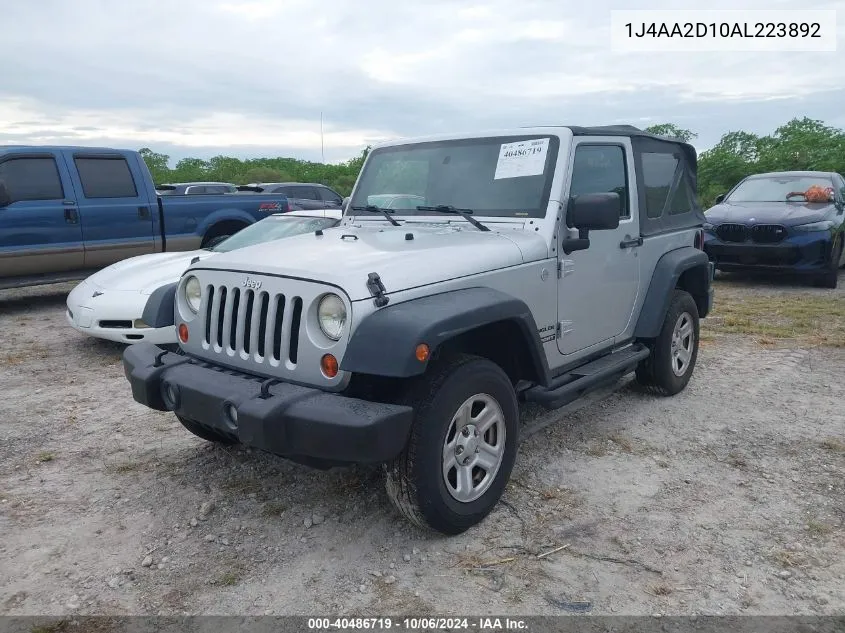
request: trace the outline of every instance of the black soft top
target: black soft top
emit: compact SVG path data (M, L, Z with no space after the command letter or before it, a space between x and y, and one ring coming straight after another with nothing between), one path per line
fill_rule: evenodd
M627 137L631 139L634 156L639 207L640 231L644 237L669 231L700 226L705 222L705 216L698 202L697 189L697 152L692 145L679 139L673 139L653 134L629 125L593 126L591 127L567 126L575 136ZM656 158L675 157L677 163L671 185L648 178L653 173L654 155L663 155ZM684 212L677 212L680 198L690 210Z

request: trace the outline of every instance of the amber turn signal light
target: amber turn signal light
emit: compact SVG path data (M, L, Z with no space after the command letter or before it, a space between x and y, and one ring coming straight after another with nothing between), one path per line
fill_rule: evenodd
M415 356L418 361L423 362L427 361L430 355L430 350L428 344L422 343L417 346L415 350Z
M189 334L188 327L185 323L181 323L178 328L178 334L179 338L182 343L187 343L189 338Z
M332 354L325 354L321 359L321 369L324 375L329 378L335 377L338 373L339 368L337 359Z

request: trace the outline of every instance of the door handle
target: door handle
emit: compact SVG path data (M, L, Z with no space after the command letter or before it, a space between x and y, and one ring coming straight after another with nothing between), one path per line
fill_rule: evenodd
M145 206L142 206L138 207L138 215L140 219L148 219L150 216L149 208Z
M642 246L643 242L643 238L638 236L637 238L624 240L620 242L620 248L625 249L635 247Z
M64 200L62 204L66 206L73 206L76 204L75 201L71 200Z
M78 213L76 209L71 208L67 208L64 212L64 216L67 223L72 224L78 224Z

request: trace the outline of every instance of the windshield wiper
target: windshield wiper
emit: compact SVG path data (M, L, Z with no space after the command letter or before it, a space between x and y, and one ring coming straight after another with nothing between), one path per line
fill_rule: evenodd
M417 206L416 209L422 211L434 212L448 214L459 215L461 216L481 231L489 231L490 229L486 226L482 224L471 216L473 212L471 209L460 209L450 205L439 205L435 206Z
M355 206L349 207L355 211L364 211L372 213L381 213L389 221L395 226L401 226L399 222L388 214L393 213L393 211L373 205L368 205L364 206Z

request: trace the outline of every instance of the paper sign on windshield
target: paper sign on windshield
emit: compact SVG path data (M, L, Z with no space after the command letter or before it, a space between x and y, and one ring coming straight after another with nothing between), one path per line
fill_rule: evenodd
M543 138L502 144L494 176L494 180L510 178L541 175L544 171L549 142L550 138Z

